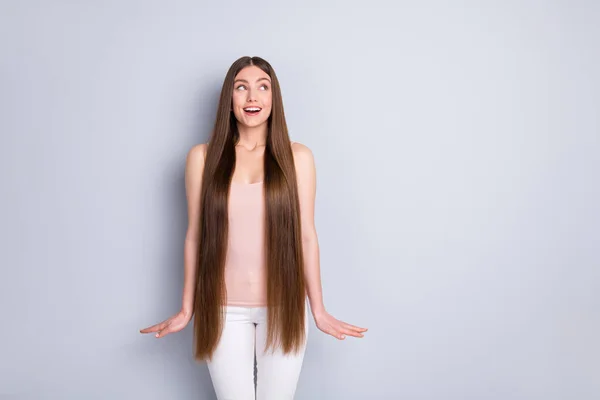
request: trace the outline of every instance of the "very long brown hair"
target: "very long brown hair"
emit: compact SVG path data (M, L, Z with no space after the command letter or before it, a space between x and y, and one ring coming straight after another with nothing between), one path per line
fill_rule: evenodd
M271 78L272 108L268 123L268 130L264 155L265 228L264 236L267 274L267 345L265 350L279 346L286 353L297 352L305 339L305 301L306 297L298 195L296 174L290 140L288 134L279 82L273 69L267 61L259 57L242 57L234 62L227 73L222 88L214 128L208 144L202 183L200 205L196 284L194 311L194 350L196 360L211 359L223 329L226 294L224 271L228 232L228 201L230 184L236 161L235 146L239 138L235 116L231 110L234 78L242 68L252 65L259 67Z

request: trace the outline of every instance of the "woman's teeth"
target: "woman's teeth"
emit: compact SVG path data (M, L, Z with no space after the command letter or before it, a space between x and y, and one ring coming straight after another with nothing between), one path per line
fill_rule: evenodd
M255 107L247 107L249 108L244 108L245 113L251 115L255 115L261 111L261 108Z

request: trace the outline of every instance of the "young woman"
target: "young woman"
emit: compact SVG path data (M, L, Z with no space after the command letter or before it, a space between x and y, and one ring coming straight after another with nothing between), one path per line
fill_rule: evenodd
M280 400L293 399L303 360L308 330L307 294L315 324L320 330L342 341L346 336L361 337L367 329L351 325L333 317L325 310L321 288L318 241L314 223L316 175L312 152L307 146L289 140L279 82L271 65L260 57L242 57L233 63L224 80L213 132L208 144L198 144L189 151L186 162L186 188L189 220L184 249L184 285L181 311L163 322L141 330L142 333L156 332L156 338L182 330L194 317L195 359L206 361L218 399L271 399ZM254 373L256 357L256 387Z

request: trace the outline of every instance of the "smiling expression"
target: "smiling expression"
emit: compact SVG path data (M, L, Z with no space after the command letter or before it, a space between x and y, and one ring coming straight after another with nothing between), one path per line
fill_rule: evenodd
M272 99L271 82L269 75L257 66L249 66L242 69L236 76L234 80L232 102L232 106L235 117L239 123L248 127L254 127L259 126L267 122L271 112Z

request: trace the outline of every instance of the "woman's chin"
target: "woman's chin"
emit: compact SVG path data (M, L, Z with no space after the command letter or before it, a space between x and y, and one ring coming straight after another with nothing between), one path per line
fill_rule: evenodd
M261 121L249 121L245 120L247 121L238 121L241 126L245 128L254 128L258 127L267 123L267 120Z

